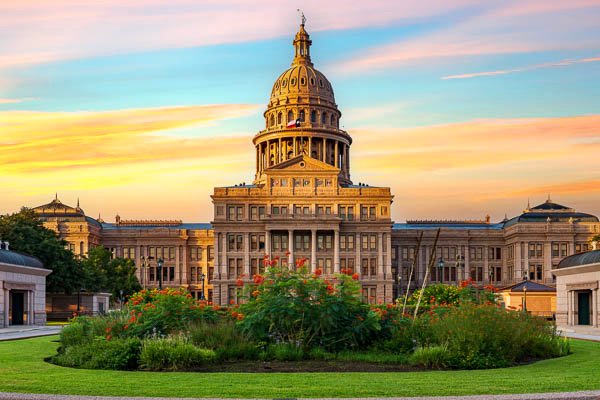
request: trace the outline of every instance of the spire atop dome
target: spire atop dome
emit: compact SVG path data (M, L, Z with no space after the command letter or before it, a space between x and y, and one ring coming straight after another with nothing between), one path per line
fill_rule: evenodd
M304 27L305 26L306 18L302 12L298 9L301 16L301 23L298 31L293 42L295 49L295 55L291 66L298 65L313 65L311 61L310 54L310 47L312 43L309 35L306 31Z

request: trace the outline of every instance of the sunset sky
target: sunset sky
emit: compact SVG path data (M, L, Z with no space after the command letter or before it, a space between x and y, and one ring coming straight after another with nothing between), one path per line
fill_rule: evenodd
M340 125L352 135L351 169L352 181L392 187L394 198L393 219L483 219L488 213L494 222L521 213L530 197L532 205L544 202L549 193L553 201L600 216L600 0L399 1L153 0L136 1L110 0L24 0L0 1L0 214L50 202L56 193L63 202L75 206L78 196L86 214L113 222L117 212L124 219L179 219L192 222L211 221L213 187L253 181L255 156L251 138L264 127L263 113L275 78L290 65L294 51L291 42L299 24L298 6L306 13L313 63L331 81L342 116Z

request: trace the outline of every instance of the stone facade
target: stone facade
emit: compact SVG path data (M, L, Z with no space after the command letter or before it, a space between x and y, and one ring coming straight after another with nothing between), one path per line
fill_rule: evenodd
M394 224L390 214L393 197L390 188L351 183L350 167L352 138L340 126L341 113L337 106L331 84L323 74L314 68L310 55L311 39L302 24L293 42L295 54L291 66L275 80L264 116L266 127L252 138L256 153L256 164L253 183L215 188L212 197L214 216L212 224L187 224L180 221L124 221L118 215L114 224L86 217L81 208L64 206L57 198L49 204L35 208L46 225L60 234L77 254L85 254L90 246L101 245L111 250L114 255L135 260L143 287L157 287L156 260L164 259L163 280L166 286L185 286L199 298L203 294L217 303L237 302L235 287L236 279L249 280L262 269L263 256L279 257L280 263L294 267L297 259L306 258L310 269L322 269L325 277L344 269L359 273L365 302L388 302L408 289L412 290L422 285L428 265L433 265L429 281L454 283L471 277L476 283L503 287L522 280L524 275L533 281L553 285L552 269L565 256L588 250L590 238L600 232L599 218L547 200L535 207L528 206L521 215L494 224L487 218L476 221L410 221ZM434 243L439 229L439 239L434 250Z
M564 330L572 330L582 333L589 333L600 334L600 249L592 252L577 255L569 257L559 264L552 272L556 277L557 305L556 320L557 326ZM568 262L578 258L582 261L572 263Z
M40 260L4 249L0 249L0 329L13 325L45 325L46 321L45 303L46 277L51 271L43 268Z

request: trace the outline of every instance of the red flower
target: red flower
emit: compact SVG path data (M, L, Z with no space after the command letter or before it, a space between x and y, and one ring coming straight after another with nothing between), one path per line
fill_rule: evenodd
M264 279L264 277L263 276L259 274L255 274L253 279L255 284L258 284L256 285L263 283Z
M291 254L289 250L287 251L286 251L285 255L288 256Z
M107 335L106 338L107 341L110 341L112 339L112 335Z
M359 279L359 275L358 273L354 273L352 276L353 281L354 280L358 280Z
M240 287L244 286L244 283L242 279L237 279L236 282L236 286Z
M244 319L244 314L240 313L237 315L237 320L241 321L242 320Z
M229 304L230 302L230 305L234 305L235 304L235 300L230 300Z
M323 271L320 269L316 269L314 273L317 276L321 276Z
M105 331L107 334L111 332L112 328L111 327L107 327L106 329L105 327Z

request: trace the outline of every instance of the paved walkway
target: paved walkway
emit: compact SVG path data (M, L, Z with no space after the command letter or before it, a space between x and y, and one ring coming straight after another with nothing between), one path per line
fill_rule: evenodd
M24 325L20 326L12 326L8 328L0 328L0 341L20 339L42 336L54 335L60 333L62 326L33 326Z
M397 397L381 398L388 400L413 400L417 399L424 400L521 400L600 400L600 391L581 391L579 392L549 393L533 394L499 395L463 396L427 397ZM132 399L129 397L117 397L83 396L48 395L0 393L0 400L99 400L123 400ZM158 398L136 397L135 400L184 400L181 398ZM346 400L344 399L309 399L312 400ZM379 398L356 398L352 400L370 399L375 400ZM216 398L212 399L203 399L204 400L221 400ZM287 400L301 400L299 399L284 399ZM226 399L229 400L240 400L238 399ZM191 400L186 398L185 400Z

